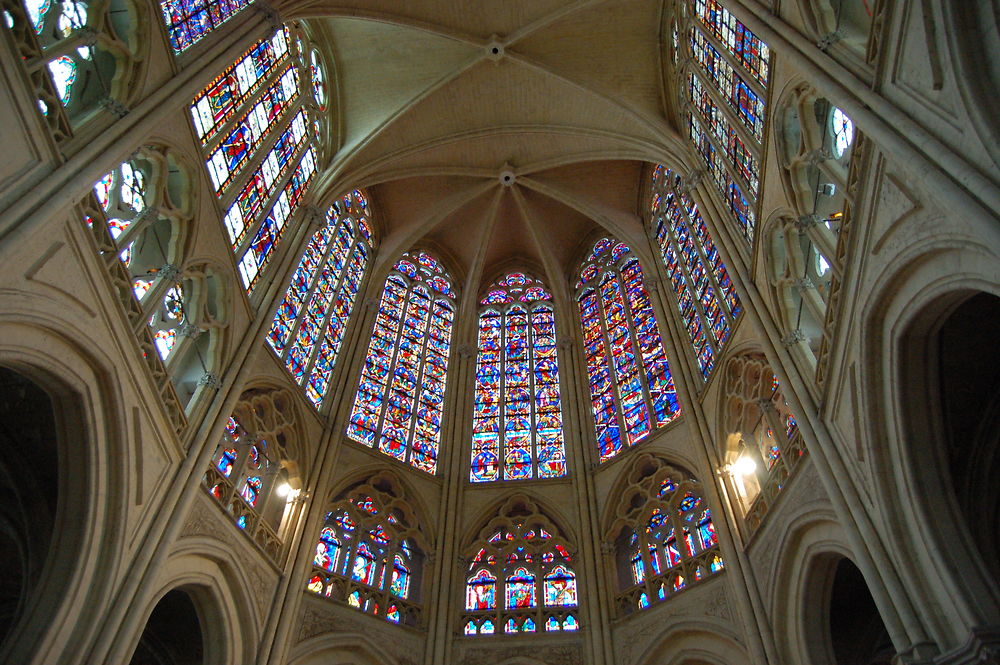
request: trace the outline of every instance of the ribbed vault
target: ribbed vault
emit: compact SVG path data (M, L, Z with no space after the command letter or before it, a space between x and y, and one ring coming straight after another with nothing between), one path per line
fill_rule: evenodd
M346 1L335 4L323 1L282 3L282 15L307 20L333 71L337 134L335 154L317 186L321 199L354 187L366 187L381 214L382 266L415 243L424 242L450 256L475 291L481 278L517 261L542 267L549 284L565 281L585 242L599 233L613 233L634 246L642 241L639 199L643 162L666 162L684 168L674 156L684 154L683 141L669 119L664 88L662 29L669 4L660 0L595 1L537 0L470 4L436 0L403 3ZM504 172L513 176L513 184L502 179Z

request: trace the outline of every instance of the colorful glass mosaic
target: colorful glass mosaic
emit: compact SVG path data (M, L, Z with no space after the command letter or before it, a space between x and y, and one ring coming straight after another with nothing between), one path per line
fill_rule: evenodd
M681 414L676 391L643 278L642 268L627 246L606 238L598 242L581 271L577 300L580 309L597 442L601 461L607 461L627 447L639 443L655 429L670 423Z
M343 337L372 248L367 199L361 191L355 190L334 203L327 211L327 225L312 236L293 275L289 286L277 309L267 340L298 384L305 386L307 396L314 405L319 406L327 390Z
M289 52L287 31L283 27L269 39L259 41L212 81L194 100L190 108L194 127L198 137L204 145L272 75L286 61Z
M409 252L397 261L385 284L365 362L358 391L347 428L348 437L394 458L431 474L436 472L450 346L455 305L451 279L437 260L425 252Z
M238 265L239 271L248 292L254 288L262 270L273 256L273 250L283 234L286 223L294 210L298 207L316 172L315 151L311 146L305 152L291 178L279 195L269 213L253 238Z
M716 0L695 0L694 13L711 34L715 36L740 63L762 85L766 86L768 82L770 48Z
M715 366L715 359L721 351L742 308L731 279L696 205L687 194L677 192L678 176L661 165L654 168L651 210L656 233L656 238L681 316L688 334L703 377L707 380Z
M561 477L566 473L554 314L551 295L544 286L522 273L510 273L494 284L480 303L487 307L481 311L479 321L478 354L474 401L473 438L470 478L472 482Z
M251 4L251 0L161 0L160 5L162 10L170 44L175 53L180 53L192 46L212 31Z

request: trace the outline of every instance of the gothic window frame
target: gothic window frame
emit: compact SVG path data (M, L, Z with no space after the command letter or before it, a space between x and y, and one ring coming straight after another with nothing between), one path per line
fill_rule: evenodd
M496 512L497 516L490 520L468 544L461 559L464 583L462 590L465 601L459 623L460 632L469 639L518 634L580 630L580 593L573 545L555 523L543 513L537 503L523 495L514 495L506 500ZM558 589L549 582L557 579L563 582ZM555 576L557 570L569 575ZM531 598L530 602L520 602L525 598ZM516 600L511 608L510 598Z
M523 271L510 271L494 282L479 301L476 374L473 395L473 421L470 460L470 483L519 480L542 480L565 477L567 471L560 381L553 295L542 282ZM512 374L506 364L520 360L508 358L512 351L519 355L508 338L512 328L506 324L516 311L524 317L523 334L521 340L527 371L526 386L514 386L513 391L527 391L527 399L512 400L508 384ZM527 430L513 430L527 432L526 444L508 450L507 426L512 419L522 418L521 409L527 417ZM542 401L552 399L554 394L556 408L540 413L546 406ZM538 426L544 416L550 426L558 419L558 428ZM543 372L537 363L551 363L551 369ZM539 332L550 328L551 333L542 335L543 342L538 344ZM495 383L495 394L489 396L491 375ZM521 452L520 461L512 461L517 451ZM489 320L497 320L497 326L486 326ZM527 408L517 406L517 401L527 402ZM491 420L495 426L495 436L491 437ZM496 328L496 340L489 332ZM491 364L496 372L487 373ZM524 441L523 436L512 439Z
M688 334L693 354L702 378L706 381L713 375L715 367L742 313L742 306L730 276L695 201L682 187L682 178L661 164L653 168L650 200L651 228L684 328Z
M414 249L400 255L386 276L356 394L347 425L346 438L407 465L433 475L437 473L446 395L448 386L448 372L458 301L451 277L444 263L429 251ZM411 298L416 293L428 301L426 321L418 331L408 323L418 321L406 314L421 306ZM402 407L407 422L403 438L399 438L401 427L386 428L389 410L394 405ZM408 368L411 376L399 371L401 361L409 363L411 344L403 345L404 339L419 342L420 355L414 368ZM387 436L387 428L396 438Z
M723 399L720 403L720 431L726 433L721 452L726 463L722 476L732 496L737 497L743 510L743 525L749 536L758 529L808 452L796 419L784 396L781 384L764 356L760 353L746 352L728 359L725 369L726 380L723 387Z
M199 7L190 7L193 3L184 3L179 0L158 0L164 33L174 57L180 57L214 31L253 4L253 0L198 0ZM191 9L195 11L184 11Z
M606 462L679 419L681 411L660 328L646 285L644 270L638 256L624 243L606 235L592 245L592 249L581 264L574 294L579 314L583 341L583 353L591 399L591 409L599 462ZM630 379L633 389L638 384L640 395L639 402L633 401L629 413L641 411L646 414L645 428L632 435L622 398L623 380L618 378L619 371L612 358L613 344L602 288L610 280L615 280L622 297L628 348L634 350L633 359L652 354L652 358L633 363L637 368L634 379ZM597 305L596 337L588 328L588 317L584 302L589 294L594 294ZM663 399L657 403L651 385L657 370L646 365L649 360L662 364L662 387L655 394ZM626 287L630 283L625 271L632 271L631 281L635 288L635 297L646 320L637 324L633 299ZM645 352L639 338L640 332L652 336ZM606 382L607 388L595 396L594 388ZM591 360L602 358L607 360L599 367ZM618 436L614 436L612 428L617 428ZM603 411L605 422L599 420Z
M424 530L419 515L415 512L413 499L397 477L390 472L382 472L348 488L331 501L320 529L311 570L304 586L305 593L339 603L396 624L414 627L423 627L422 600L424 580L430 578L428 553L433 551L433 545ZM354 568L360 558L368 562L367 580L359 577ZM402 594L394 585L402 578L400 561L405 569L405 587ZM331 558L328 543L336 541L338 547ZM368 556L361 553L364 547Z
M295 500L302 483L302 475L298 463L301 436L294 401L288 390L263 387L245 390L230 416L225 421L218 444L203 478L202 484L207 493L215 499L237 527L263 550L271 560L277 562L289 536L290 516L300 503Z
M307 102L310 97L308 74L298 47L303 42L297 27L287 24L254 44L223 70L189 104L194 135L202 148L202 155L223 215L222 224L236 259L238 274L248 295L253 293L274 256L286 229L302 216L296 214L319 169L319 151Z
M367 196L360 190L352 190L333 202L326 212L326 224L310 237L282 299L278 303L271 327L265 338L294 381L304 388L306 398L319 410L326 396L348 325L353 320L359 292L366 281L367 271L377 245Z
M684 58L677 74L679 100L691 143L737 223L743 237L751 247L756 240L764 144L767 139L771 111L769 107L769 77L773 66L769 47L717 0L690 0L682 4Z
M657 456L644 452L633 461L624 476L627 484L616 492L607 539L612 545L607 568L616 578L614 582L616 611L622 616L653 607L694 586L709 580L726 568L712 520L712 509L705 495L704 486L689 472Z
M798 364L816 373L822 344L828 344L830 303L835 286L843 277L846 232L857 195L855 183L861 158L857 156L864 140L849 117L806 83L792 88L779 107L782 129L777 138L778 155L782 182L793 212L769 220L765 235L765 268L784 335ZM839 111L849 124L852 139L838 156L833 118Z

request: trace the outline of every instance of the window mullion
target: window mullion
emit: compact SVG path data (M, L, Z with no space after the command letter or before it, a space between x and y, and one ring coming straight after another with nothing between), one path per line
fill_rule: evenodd
M428 360L429 342L433 324L435 299L433 290L428 286L428 301L426 319L423 326L423 338L420 345L420 354L418 358L419 363L416 387L413 399L412 408L407 429L407 439L404 443L405 449L404 462L411 461L419 408L424 376L427 370Z
M622 297L622 301L625 306L627 328L631 342L636 354L636 372L647 409L647 416L649 420L649 434L656 428L655 406L649 388L642 348L635 327L635 314L627 294L624 281L621 277L621 272L616 268ZM659 329L659 323L655 318L655 314L651 309L650 314L653 318L654 325L660 338L660 344L662 348L662 336Z
M689 112L688 118L700 128L702 134L712 145L721 160L723 168L727 171L733 183L740 185L741 192L752 206L757 206L757 195L753 192L751 183L736 169L734 156L730 155L727 146L720 145L718 137L711 131L707 130L700 120L693 112ZM692 137L689 138L702 159L706 161L699 145L695 144ZM757 187L759 191L759 181Z
M753 151L755 151L759 160L762 149L762 143L745 124L731 105L732 104L715 82L708 78L699 62L692 58L684 73L693 75L697 77L706 91L713 100L718 111L724 115L728 121L731 128L739 135L745 145ZM685 99L690 100L690 91Z
M700 32L735 71L740 74L743 81L762 99L766 98L766 89L757 79L756 75L745 67L730 50L729 46L725 44L710 30L709 31L697 16L690 18L689 27Z
M402 319L396 327L391 359L380 406L379 415L375 431L376 439L373 443L373 449L378 450L379 443L378 439L381 435L384 423L391 391L391 378L395 373L398 363L398 359L407 307L413 288L413 283L407 278L408 285L403 297L399 300ZM377 311L375 325L378 326L378 313ZM383 299L387 290L387 288L383 292Z
M304 297L303 295L301 308L290 330L287 340L285 349L282 353L281 358L284 364L287 360L299 331L306 318L309 304L317 288L320 276L333 248L333 244L329 243L327 248L323 255L317 263L314 271L310 278L310 284ZM312 240L311 236L307 242L307 247L306 251L308 251L308 242ZM303 377L307 376L309 372L304 372ZM294 271L292 275L292 280L294 280Z
M605 349L605 365L611 379L609 389L615 402L615 416L619 426L619 440L621 444L619 450L628 446L628 435L627 424L625 420L625 409L621 394L621 388L618 373L618 369L615 364L610 332L608 325L608 316L606 304L603 295L603 276L595 289L595 293L600 311L599 323L601 328ZM621 287L617 268L610 268L610 270ZM616 450L612 455L618 454ZM604 272L605 276L608 270Z

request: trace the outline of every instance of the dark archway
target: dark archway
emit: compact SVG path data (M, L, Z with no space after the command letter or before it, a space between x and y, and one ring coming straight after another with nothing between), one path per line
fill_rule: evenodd
M861 571L850 559L842 558L836 563L829 599L829 621L830 641L836 665L889 665L896 653L884 624Z
M173 589L163 596L154 608L147 622L137 647L130 661L130 665L201 665L204 661L204 638L198 611L190 595L182 589Z
M939 385L947 459L956 500L978 550L994 579L1000 580L1000 553L997 548L1000 531L1000 483L995 482L1000 468L1000 383L1000 298L983 292L966 300L949 315L942 325L937 339L939 359Z
M56 523L59 498L59 451L55 409L52 400L45 390L23 375L8 368L0 367L0 644L4 641L24 614L28 603L43 577L43 571L49 558Z

